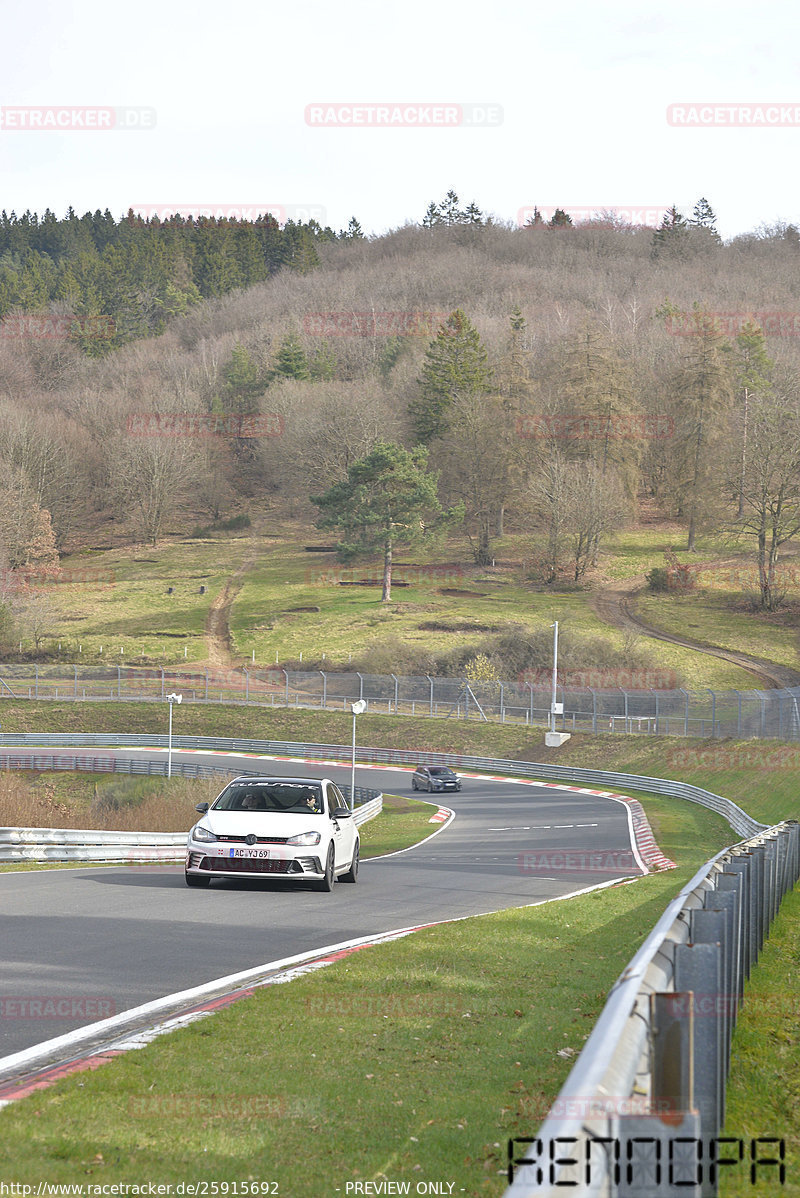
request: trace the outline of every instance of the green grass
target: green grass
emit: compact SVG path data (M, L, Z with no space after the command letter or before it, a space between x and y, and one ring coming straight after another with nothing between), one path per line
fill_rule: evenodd
M778 1185L776 1169L759 1169L759 1188L751 1186L747 1166L721 1170L724 1181L719 1191L724 1198L731 1198L758 1193L800 1195L800 1093L800 997L800 885L787 895L745 990L744 1004L738 1019L732 1043L732 1067L727 1094L726 1126L722 1134L746 1140L748 1152L750 1139L776 1136L786 1140L787 1160L787 1181L784 1187ZM775 1150L766 1144L761 1151L762 1156L773 1155Z
M239 567L251 562L231 607L230 624L235 662L263 667L283 661L305 662L343 666L364 653L372 654L385 672L398 672L391 651L383 661L379 644L389 635L417 653L442 654L465 645L477 650L487 635L480 627L492 629L510 620L538 629L558 619L561 626L585 637L600 637L622 654L627 646L623 634L603 623L591 608L591 589L544 589L526 580L526 560L533 548L530 539L516 534L497 543L498 569L482 570L473 565L462 540L455 539L433 560L423 554L399 555L394 579L412 581L408 587L395 587L390 605L380 604L380 587L338 586L335 577L376 576L375 563L343 568L331 554L305 552L304 545L323 540L315 529L285 521L279 528L165 541L156 547L86 551L63 558L65 583L48 588L57 622L45 645L57 661L117 665L179 665L206 661L209 653L205 627L212 602ZM655 670L677 673L680 683L690 687L747 688L753 680L746 672L717 659L644 639L636 651L646 650ZM680 531L671 527L621 530L609 540L599 564L603 577L625 579L662 563L664 546L680 538ZM693 560L718 560L726 548L710 538ZM759 639L759 618L743 615L742 632ZM453 631L424 627L433 623L457 626ZM426 573L428 566L444 569L443 577ZM785 637L780 637L784 657L792 654ZM448 589L470 593L460 595L443 593Z
M707 810L686 806L678 822L664 809L665 852L680 860L680 868L564 902L518 909L428 929L395 943L361 952L287 986L270 987L204 1021L89 1073L66 1079L2 1111L4 1178L68 1182L277 1180L283 1196L319 1198L354 1180L426 1181L453 1181L455 1193L496 1196L505 1190L506 1139L535 1131L591 1030L610 987L671 898L702 862L731 840L728 826Z
M733 599L743 602L739 592L701 591L685 595L641 595L636 599L635 610L648 624L670 633L687 637L702 643L748 654L799 669L796 616L759 614L744 609L736 610L730 606ZM751 677L750 686L755 685Z

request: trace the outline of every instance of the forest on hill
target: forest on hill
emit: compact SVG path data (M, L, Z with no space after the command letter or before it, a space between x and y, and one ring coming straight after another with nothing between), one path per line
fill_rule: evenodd
M556 217L520 228L484 219L477 209L431 205L422 223L365 239L354 220L346 233L270 222L247 230L182 222L113 222L104 216L0 221L0 492L0 540L8 569L50 568L58 553L96 540L151 543L206 521L259 510L317 520L313 497L323 496L381 443L420 452L443 507L463 514L462 533L477 563L490 561L495 540L509 530L530 536L531 558L541 580L584 577L607 530L629 520L644 499L684 525L689 549L704 530L729 524L759 555L764 607L775 602L774 571L781 545L800 528L800 306L800 237L794 226L772 225L722 244L704 200L689 220L672 208L658 229L622 225L610 215L574 226ZM121 344L86 345L109 337L85 322L72 337L66 320L83 315L119 317L127 305L138 323ZM214 274L213 264L236 259L241 273Z

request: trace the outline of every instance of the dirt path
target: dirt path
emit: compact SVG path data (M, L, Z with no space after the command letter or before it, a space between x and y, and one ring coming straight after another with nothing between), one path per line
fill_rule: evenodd
M211 669L229 669L241 664L233 658L230 625L230 613L233 602L243 586L245 576L257 557L257 551L253 550L228 579L219 593L211 603L205 624L205 633L208 651L207 666Z
M635 613L635 597L646 585L644 574L633 578L607 585L595 593L590 600L591 607L602 620L621 630L632 630L644 635L725 660L746 670L757 677L760 688L766 689L791 687L800 685L800 671L763 659L677 636L649 625Z

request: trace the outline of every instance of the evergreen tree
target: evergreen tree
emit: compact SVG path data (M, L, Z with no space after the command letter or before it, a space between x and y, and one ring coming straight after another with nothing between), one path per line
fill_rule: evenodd
M278 376L306 380L311 377L308 359L296 333L292 332L285 336L277 352L275 366L273 372L273 378Z
M395 443L379 442L372 452L349 467L347 479L336 484L321 496L312 496L311 500L320 510L319 528L338 530L341 538L337 547L341 559L347 561L380 553L383 559L382 602L390 601L393 554L397 546L409 547L420 542L428 529L445 517L437 495L438 474L428 471L428 450L420 445L410 451ZM454 518L461 513L454 512L449 515Z
M351 216L347 229L340 233L339 239L349 241L364 239L364 234L361 225L355 216Z
M445 436L448 430L448 408L458 396L485 395L489 392L491 373L487 360L487 353L478 333L462 310L458 309L451 313L427 351L420 382L420 394L409 406L415 434L420 443L426 444L435 438Z
M442 215L437 205L432 201L428 207L422 222L422 226L426 228L431 228L442 223Z
M684 257L687 251L688 241L688 230L686 220L674 204L665 214L658 229L654 231L651 253L653 257Z
M548 224L550 228L557 228L568 227L573 225L572 219L566 211L560 208L556 208Z
M721 244L721 239L716 228L716 216L706 198L700 198L694 208L692 216L688 223L691 228L699 230L705 230L717 244Z

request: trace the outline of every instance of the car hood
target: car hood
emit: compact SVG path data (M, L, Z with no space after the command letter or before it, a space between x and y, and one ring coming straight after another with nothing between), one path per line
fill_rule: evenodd
M270 837L286 839L305 832L318 831L323 836L329 821L325 815L286 814L267 812L243 812L209 811L198 822L216 835L246 836L252 834L261 837Z

